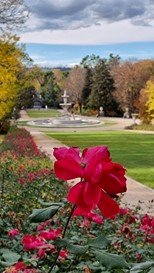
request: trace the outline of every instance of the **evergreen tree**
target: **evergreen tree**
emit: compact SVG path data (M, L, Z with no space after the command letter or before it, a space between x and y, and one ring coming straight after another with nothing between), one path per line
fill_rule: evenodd
M49 107L57 107L58 101L57 103L58 97L58 95L55 87L54 78L54 73L51 71L45 73L44 82L42 86L41 91L42 100L43 104L48 106Z
M89 105L92 109L96 109L99 110L99 107L102 106L104 111L105 115L114 110L115 104L115 102L112 94L114 90L114 81L109 71L108 65L107 65L105 61L101 59L97 65L95 67L93 71L92 82L92 89L91 94L89 98Z
M86 68L86 74L84 86L82 92L82 100L84 107L87 107L88 100L91 93L92 76L92 69L90 68Z

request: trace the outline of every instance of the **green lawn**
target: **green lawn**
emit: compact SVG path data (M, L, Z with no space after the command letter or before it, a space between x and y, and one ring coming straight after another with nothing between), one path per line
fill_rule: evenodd
M44 118L53 117L57 117L61 116L61 114L58 110L54 109L42 109L38 110L32 109L28 109L27 112L28 116L34 118Z
M154 188L154 134L149 134L129 132L122 132L116 131L118 132L108 131L104 131L100 132L66 132L68 133L56 132L50 133L44 132L48 135L59 140L63 143L69 146L78 146L82 149L86 147L97 145L107 145L111 154L113 161L123 164L127 171L127 175L131 177L152 188Z

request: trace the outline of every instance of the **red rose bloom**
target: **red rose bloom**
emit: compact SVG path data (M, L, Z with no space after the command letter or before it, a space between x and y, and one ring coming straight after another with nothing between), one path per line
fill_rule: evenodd
M69 148L63 147L54 149L54 155L57 160L54 165L54 170L57 177L63 180L67 180L81 177L81 181L72 187L69 191L67 198L70 202L74 204L84 213L90 212L97 207L99 208L104 218L108 218L112 217L117 214L119 210L119 206L112 198L118 194L126 191L126 185L125 170L122 165L112 162L107 146L97 146L84 149L80 157L80 151L78 147L74 147Z

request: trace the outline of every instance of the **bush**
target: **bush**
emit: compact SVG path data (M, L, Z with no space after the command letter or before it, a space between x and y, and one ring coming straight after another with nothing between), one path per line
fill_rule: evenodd
M9 119L4 119L6 120L1 120L0 123L0 134L7 134L10 128L10 126L11 124Z

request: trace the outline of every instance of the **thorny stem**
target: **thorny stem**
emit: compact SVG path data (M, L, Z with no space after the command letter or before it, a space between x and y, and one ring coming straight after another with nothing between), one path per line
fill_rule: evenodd
M62 240L65 236L66 232L68 226L73 213L76 208L76 206L75 204L72 208L66 223L64 230L63 229ZM51 273L53 268L55 267L57 260L59 256L59 254L61 250L62 247L59 247L57 251L57 253L54 261L51 267L48 272L49 273Z

